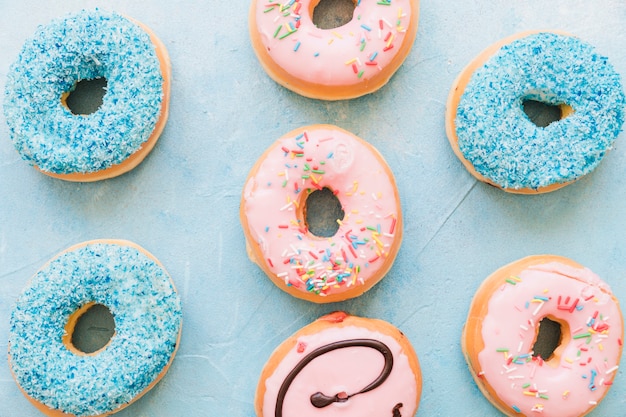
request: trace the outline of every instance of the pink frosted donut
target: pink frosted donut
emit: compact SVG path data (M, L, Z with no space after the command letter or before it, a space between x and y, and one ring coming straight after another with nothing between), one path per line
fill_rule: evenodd
M288 89L307 97L329 100L354 98L376 91L386 83L400 66L410 51L416 35L419 9L419 0L355 0L353 19L345 25L332 29L320 29L313 23L312 14L320 0L288 0L284 2L276 2L269 0L252 0L249 21L250 33L253 47L262 65L271 78Z
M484 281L474 297L462 337L462 345L471 373L482 392L500 411L509 416L535 416L576 417L586 415L603 399L613 382L621 357L623 341L623 318L617 300L606 283L588 269L566 258L550 255L542 255L524 258L499 269ZM540 326L545 318L560 325L560 339L549 357L543 358L535 354Z
M422 385L421 372L418 359L408 339L395 327L384 321L351 316L343 312L335 312L319 319L301 329L282 343L273 353L262 371L255 398L255 410L258 417L311 417L318 416L341 417L362 417L366 416L387 417L415 416L420 399Z
M261 156L249 174L242 195L240 215L249 255L278 287L296 297L319 303L340 301L360 295L379 281L391 267L401 244L402 232L402 217L398 192L390 169L376 149L366 142L347 131L331 125L313 125L294 130L278 140ZM312 234L307 220L308 198L315 192L325 190L333 193L341 205L344 216L331 218L339 228L325 237Z

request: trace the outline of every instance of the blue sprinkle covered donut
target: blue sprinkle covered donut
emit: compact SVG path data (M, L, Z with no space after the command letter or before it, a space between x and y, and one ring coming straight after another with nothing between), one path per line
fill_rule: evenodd
M610 148L623 127L625 98L620 78L606 58L598 54L592 46L570 35L551 32L527 32L502 40L484 51L464 69L453 85L448 99L446 113L446 127L448 138L455 153L470 172L480 180L510 192L527 194L553 191L566 185L593 171ZM533 122L524 110L527 101L535 101L560 110L560 117L544 127Z
M165 47L146 26L118 14L97 10L82 11L54 21L38 29L32 38L27 40L8 73L4 101L4 110L14 145L23 158L46 174L71 181L95 181L123 174L138 165L152 149L167 121L170 81L170 63ZM78 81L99 79L106 79L106 88L100 108L91 114L73 114L66 104L67 96L75 89Z
M123 409L153 387L165 374L173 359L179 343L182 323L181 302L168 274L154 256L132 242L117 240L96 240L76 245L59 254L36 273L19 297L11 317L9 340L9 361L13 375L22 392L40 411L49 416L94 416L107 415ZM87 308L95 304L106 306L114 318L114 334L105 346L92 353L81 352L73 343L72 334L77 321Z

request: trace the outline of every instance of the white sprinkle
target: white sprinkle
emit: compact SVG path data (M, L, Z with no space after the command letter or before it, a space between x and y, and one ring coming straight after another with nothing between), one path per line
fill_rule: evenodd
M609 374L615 372L618 368L617 364L616 366L613 367L609 369L605 372L605 374Z
M544 304L543 300L542 302L540 302L538 306L536 308L533 313L533 316L536 316L541 308Z

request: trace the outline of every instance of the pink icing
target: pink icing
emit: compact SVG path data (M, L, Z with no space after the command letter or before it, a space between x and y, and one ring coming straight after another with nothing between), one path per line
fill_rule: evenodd
M283 406L283 415L305 417L313 416L336 417L392 416L392 410L397 404L403 403L399 410L402 416L415 416L418 396L416 378L409 364L408 358L397 341L393 337L361 327L348 326L341 328L330 328L312 335L299 337L296 344L283 358L273 374L265 380L266 389L263 406L263 417L274 417L277 397L281 385L291 370L310 352L317 348L334 342L352 339L374 339L383 342L392 351L394 364L391 372L383 384L373 390L351 398L345 402L333 404L324 408L316 408L311 404L310 397L314 392L333 393L345 392L349 394L358 392L379 375L384 365L384 360L381 354L374 350L362 347L353 347L336 350L318 357L300 372L289 388Z
M529 267L516 277L512 277L489 299L488 312L482 324L482 335L485 346L478 356L481 368L479 376L486 379L502 401L510 405L510 409L528 416L540 412L545 416L556 416L563 417L584 415L604 396L617 372L620 357L623 334L622 316L619 307L611 297L610 288L596 275L586 268L578 269L556 262ZM542 318L548 317L568 324L561 327L564 347L559 363L547 362L532 358L532 348L535 341L535 328Z
M267 51L276 64L294 77L307 82L328 85L353 85L366 82L373 75L389 64L398 52L405 39L412 9L410 0L361 0L356 2L353 20L338 28L325 30L317 28L312 21L311 12L311 0L289 0L282 3L265 0L254 0L256 9L255 17L260 38Z
M372 150L351 134L333 126L319 126L299 134L290 134L278 140L269 150L255 175L249 178L243 192L244 210L252 238L261 248L266 266L283 282L304 292L313 292L322 296L339 293L367 282L383 267L391 246L401 238L397 224L401 216L394 180L389 176L383 161ZM307 193L325 187L335 192L342 205L345 216L337 233L331 238L316 237L307 231L303 219L298 218L296 207L304 202Z

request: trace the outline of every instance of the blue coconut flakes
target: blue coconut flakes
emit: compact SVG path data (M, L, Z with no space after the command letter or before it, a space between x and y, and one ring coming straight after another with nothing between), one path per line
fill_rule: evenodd
M623 125L625 98L620 78L606 58L597 54L592 46L574 37L550 33L537 33L514 41L504 46L473 74L460 99L455 122L459 149L476 171L494 183L506 189L538 188L573 181L593 171L613 144ZM574 113L543 128L535 125L523 111L522 101L530 99L553 105L565 104L573 108Z
M43 171L59 174L88 173L99 171L123 162L149 139L159 117L163 98L163 78L158 57L148 34L136 24L118 14L99 10L78 12L38 28L34 36L26 41L17 59L10 68L7 78L4 101L4 111L14 145L23 158ZM96 112L88 115L75 115L62 103L61 96L71 91L77 82L103 77L108 81L102 105Z
M150 385L165 368L176 349L176 343L182 321L181 303L168 275L158 263L133 247L101 242L86 245L56 257L35 275L20 296L11 316L9 340L9 353L12 371L19 385L29 396L51 408L81 417L109 413L130 402ZM65 326L71 314L89 302L106 305L115 319L115 333L106 348L91 356L74 354L61 342Z

